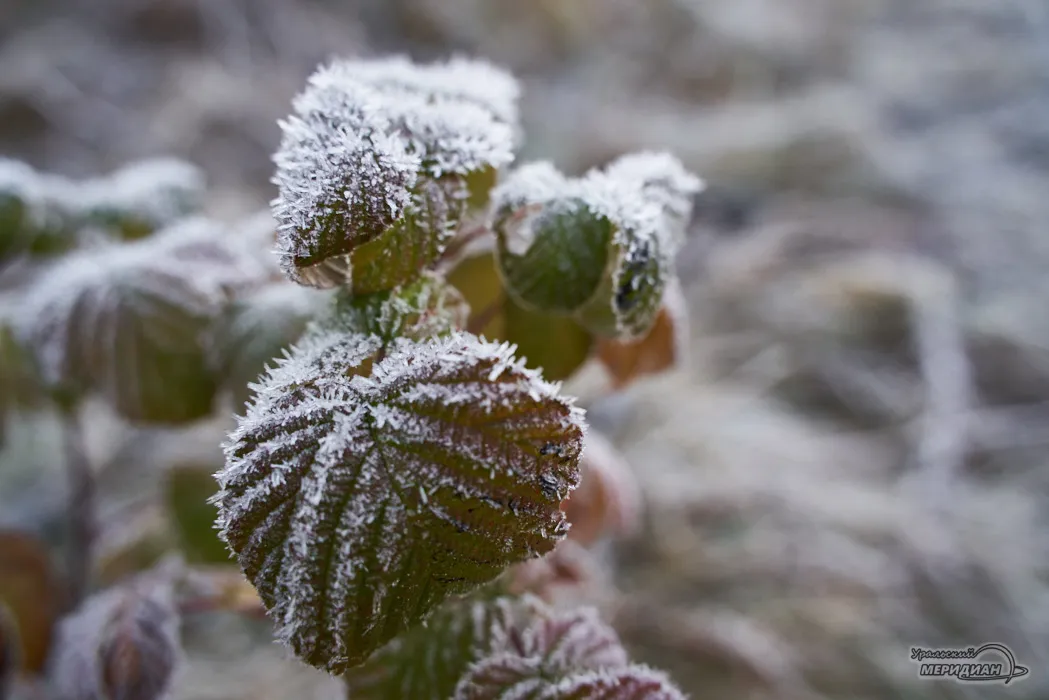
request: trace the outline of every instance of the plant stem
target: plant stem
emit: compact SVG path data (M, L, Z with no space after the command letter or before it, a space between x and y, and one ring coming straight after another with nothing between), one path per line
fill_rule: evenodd
M96 487L94 475L85 448L79 413L76 408L64 408L60 411L68 485L68 501L67 572L71 608L77 607L86 595L91 571L93 541L96 533Z

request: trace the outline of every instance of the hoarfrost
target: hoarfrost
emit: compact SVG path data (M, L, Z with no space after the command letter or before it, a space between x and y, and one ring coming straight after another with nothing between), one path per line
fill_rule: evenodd
M457 333L419 343L400 338L385 345L377 336L353 335L316 327L261 381L255 401L230 437L218 496L221 532L281 627L280 635L307 663L336 672L358 663L449 595L463 593L497 576L506 565L547 551L568 532L559 502L578 484L578 464L584 428L583 413L513 355L513 348Z
M506 113L513 100L499 94L508 90L494 69L475 67L461 60L438 66L417 66L400 58L375 61L337 60L319 69L309 79L306 89L293 102L294 114L281 124L284 139L274 159L278 169L274 181L280 191L272 206L278 224L278 250L283 271L298 283L322 285L331 282L303 272L350 253L355 247L374 239L406 214L420 177L441 178L451 175L464 176L482 169L503 167L513 159L513 132L511 126L497 115ZM479 85L454 87L459 80L484 77L499 87L491 99L480 99Z
M395 89L417 94L429 99L447 99L470 102L487 109L498 119L508 124L516 123L520 90L518 82L510 73L486 61L456 55L447 61L428 64L415 64L407 57L402 55L367 61L344 61L333 67L332 77L349 77L380 88Z

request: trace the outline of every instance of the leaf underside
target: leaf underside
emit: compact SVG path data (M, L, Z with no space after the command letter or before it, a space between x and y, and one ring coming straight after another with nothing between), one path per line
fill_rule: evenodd
M556 395L556 388L512 359L512 349L459 333L421 343L401 341L384 348L379 338L336 334L308 338L271 372L227 448L227 467L219 476L222 489L218 495L222 533L281 629L279 635L306 663L337 673L361 663L376 649L413 626L448 596L467 592L499 575L509 564L543 555L565 536L567 524L558 504L577 483L583 428L581 412ZM370 377L361 376L369 361L375 361Z

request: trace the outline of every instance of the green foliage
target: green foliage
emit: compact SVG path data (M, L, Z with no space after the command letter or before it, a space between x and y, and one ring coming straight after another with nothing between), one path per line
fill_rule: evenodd
M570 378L602 343L645 337L662 307L698 180L664 154L635 154L573 179L542 162L503 176L516 144L518 85L511 76L482 62L458 59L421 66L398 58L375 61L336 60L318 70L295 100L275 158L273 218L242 230L184 217L199 206L203 182L197 170L173 161L140 162L102 179L75 183L0 160L0 262L35 254L70 253L46 267L15 306L10 333L0 326L2 402L40 392L65 413L70 464L88 495L92 472L70 416L88 394L104 397L121 417L138 424L180 424L213 416L219 397L231 394L242 414L225 447L225 465L214 478L197 467L176 467L167 473L163 493L169 524L94 569L125 574L176 544L190 563L236 562L257 593L208 604L269 612L281 639L306 663L344 676L355 698L677 698L660 674L630 664L613 632L590 612L558 614L532 599L498 598L494 582L511 567L549 554L570 528L563 506L579 482L585 416L553 381ZM65 621L55 666L55 685L66 698L126 697L153 700L166 693L177 659L177 608L170 580L151 575L99 592ZM78 524L91 523L90 503L77 505ZM491 245L467 256L474 242Z
M360 295L350 294L347 289L339 291L328 313L320 317L318 323L324 327L345 332L375 336L388 344L400 337L419 341L444 335L463 328L470 310L461 294L441 277L428 273L411 283L391 291Z
M193 465L177 465L168 471L164 484L166 505L178 537L179 547L188 562L207 564L226 563L230 561L230 553L215 531L214 525L218 512L210 500L218 490L211 468Z
M577 484L583 429L581 412L556 394L556 389L512 359L511 349L457 333L422 343L398 339L365 375L360 366L382 346L377 337L317 333L302 343L271 372L229 444L219 497L223 535L281 627L280 636L308 663L336 673L361 662L396 635L405 632L450 595L463 594L497 577L509 564L548 552L568 531L560 503Z
M21 255L50 256L67 252L92 236L112 240L132 240L144 237L199 210L204 190L204 177L198 169L180 161L168 159L147 160L131 164L105 177L79 181L36 172L26 164L0 158L0 263Z

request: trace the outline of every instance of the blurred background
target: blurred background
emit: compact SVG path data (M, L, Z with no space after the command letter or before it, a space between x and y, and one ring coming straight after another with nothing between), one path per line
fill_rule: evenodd
M688 306L690 351L678 368L611 394L586 371L570 384L590 409L591 423L622 450L646 503L638 532L601 550L610 598L605 610L638 660L663 668L694 698L1049 698L1049 458L1049 5L1043 0L1 0L0 5L0 154L73 179L96 176L149 156L176 156L202 167L208 179L206 210L221 221L265 212L280 119L316 64L334 55L406 53L421 61L460 52L490 59L522 79L524 142L519 161L546 157L573 174L638 148L669 149L706 180L678 266ZM332 686L226 620L188 634L191 668L175 689L177 698L330 697ZM55 436L44 418L24 417L0 453L0 522L46 532L61 520L64 497ZM163 481L137 462L216 462L225 422L177 433L144 431L136 443L114 419L90 434L115 467L100 477L107 508L118 509ZM1007 643L1031 674L1006 686L919 680L909 647ZM137 508L137 532L160 516ZM109 534L115 552L128 534Z

